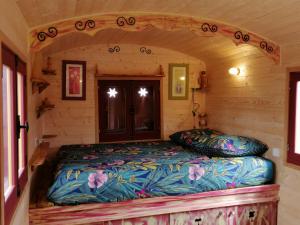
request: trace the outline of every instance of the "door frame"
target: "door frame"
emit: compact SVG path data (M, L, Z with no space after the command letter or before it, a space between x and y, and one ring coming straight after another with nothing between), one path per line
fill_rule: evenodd
M120 75L121 76L97 76L96 75L94 85L95 93L95 137L96 143L100 143L99 138L100 131L99 124L99 111L98 86L98 81L105 80L114 80L118 81L129 80L141 80L139 81L146 80L156 80L160 81L160 134L161 140L163 137L163 120L164 122L163 113L163 77L148 77L136 75L129 76L129 75L124 76ZM148 139L145 141L157 140L159 139ZM126 142L133 142L136 140L128 140ZM116 141L119 142L123 142L125 141Z

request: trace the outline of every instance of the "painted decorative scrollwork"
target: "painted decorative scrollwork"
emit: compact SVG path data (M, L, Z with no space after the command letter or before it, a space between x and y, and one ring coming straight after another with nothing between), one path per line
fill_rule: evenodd
M147 49L146 47L141 47L140 50L141 53L151 54L152 53L151 49Z
M75 24L75 28L80 31L82 31L86 29L87 27L90 28L94 28L95 26L95 21L93 20L87 20L85 23L81 21L77 21Z
M55 27L49 27L48 30L48 32L39 32L37 35L38 40L42 42L43 41L45 41L47 37L54 38L56 35L57 37L58 31Z
M126 18L122 16L123 17L118 17L116 21L117 25L120 26L124 26L125 24L130 25L134 25L136 21L137 20L133 17L129 17L127 20Z
M260 43L260 47L265 50L269 53L272 53L273 51L273 47L269 45L268 44L266 41L261 41Z
M244 34L240 31L236 31L234 35L235 38L238 39L242 39L244 42L248 42L250 40L250 36L248 34Z
M201 27L202 31L207 32L210 30L212 32L217 32L218 28L217 25L213 24L211 25L208 23L203 23Z
M112 48L110 48L109 47L108 52L112 53L116 52L120 52L120 46L117 45Z

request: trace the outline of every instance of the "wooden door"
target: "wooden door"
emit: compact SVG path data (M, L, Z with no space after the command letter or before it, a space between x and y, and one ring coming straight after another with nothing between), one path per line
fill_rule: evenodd
M155 80L151 81L123 80L106 80L102 81L98 81L98 85L99 89L98 93L99 105L99 140L107 142L116 141L151 139L156 139L160 138L160 95L159 90L160 82Z
M130 92L128 92L128 83L121 81L98 81L99 91L98 99L99 99L98 106L99 104L99 131L100 129L99 138L100 141L113 141L126 140L130 138L131 126L128 115L128 111L130 104Z
M159 87L160 85L158 80L153 80L151 81L136 81L132 82L132 103L133 111L132 118L133 138L137 140L146 139L156 139L160 138L160 96Z

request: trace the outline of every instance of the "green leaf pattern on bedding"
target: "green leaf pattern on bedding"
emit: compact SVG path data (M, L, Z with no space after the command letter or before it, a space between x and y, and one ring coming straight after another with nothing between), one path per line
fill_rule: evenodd
M118 144L105 144L80 146L80 145L63 146L59 152L58 164L54 184L48 189L48 198L57 204L75 204L93 202L113 202L141 198L172 195L172 196L189 194L207 191L263 184L272 181L273 175L273 166L272 162L260 157L213 158L202 156L197 152L185 149L170 142L165 142Z

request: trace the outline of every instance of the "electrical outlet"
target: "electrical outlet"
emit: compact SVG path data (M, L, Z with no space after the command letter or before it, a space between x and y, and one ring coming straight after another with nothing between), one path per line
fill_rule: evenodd
M36 148L39 144L39 140L36 136L34 139L35 146Z
M40 144L44 142L44 139L40 138L39 140L38 138L38 144Z
M273 148L272 151L272 155L275 157L280 157L280 149L278 148Z

